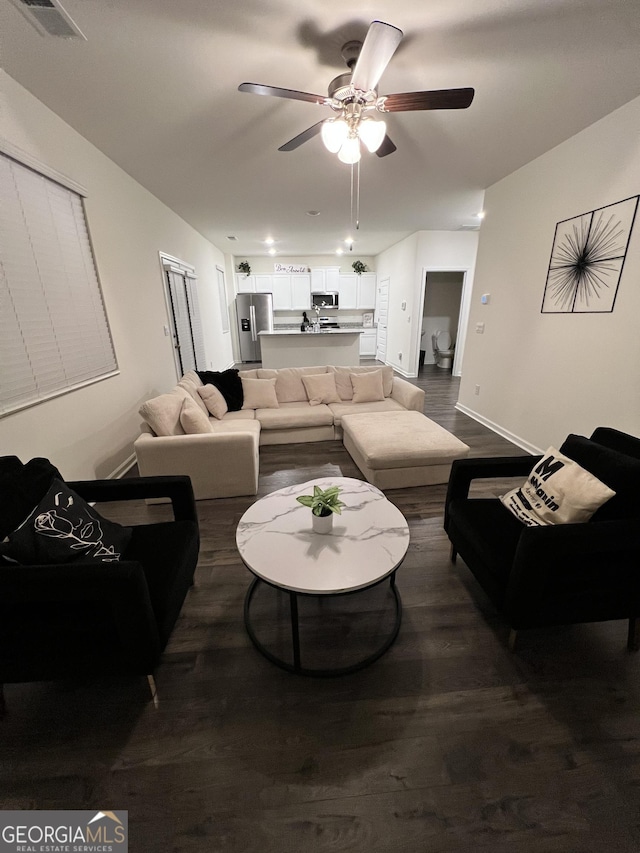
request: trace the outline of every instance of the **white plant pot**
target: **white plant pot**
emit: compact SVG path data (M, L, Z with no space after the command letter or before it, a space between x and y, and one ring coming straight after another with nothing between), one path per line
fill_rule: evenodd
M318 516L312 513L312 525L314 533L323 534L329 534L332 530L334 513L333 512L326 516Z

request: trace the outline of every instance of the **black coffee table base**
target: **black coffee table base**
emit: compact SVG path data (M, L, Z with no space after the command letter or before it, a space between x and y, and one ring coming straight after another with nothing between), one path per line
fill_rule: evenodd
M395 605L395 620L391 631L380 648L362 660L345 667L326 669L304 667L301 662L298 611L298 596L307 594L283 589L256 577L247 591L244 607L244 619L247 632L252 642L264 657L282 669L296 674L314 677L333 677L354 673L370 665L384 655L394 642L399 632L402 619L402 605L401 598L395 583L395 570L389 577ZM250 606L256 587L262 583L289 594L290 603L290 614L292 637L293 665L270 652L258 639L251 624L250 615ZM372 588L387 579L382 580L363 588L342 593L334 593L330 595L350 595ZM314 595L323 598L328 596Z

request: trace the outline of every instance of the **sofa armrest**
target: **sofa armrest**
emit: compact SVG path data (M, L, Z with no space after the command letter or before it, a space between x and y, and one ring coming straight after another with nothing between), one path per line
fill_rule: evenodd
M523 529L516 551L505 597L504 611L515 629L541 623L538 615L548 609L548 602L569 608L575 599L583 612L587 601L595 619L614 618L613 611L618 611L620 619L640 615L640 574L637 569L640 555L640 527L636 519L623 520L542 526Z
M534 465L542 456L521 456L460 459L453 462L449 479L445 503L444 524L445 530L448 530L449 512L449 507L452 501L467 499L472 480L491 478L500 479L518 476L527 477Z
M256 494L258 486L259 460L258 453L259 431L249 429L245 432L241 431L171 436L156 436L149 434L141 434L134 444L140 475L147 476L186 475L190 477L196 499L204 499Z
M423 413L424 407L425 394L424 390L401 378L394 376L393 379L391 398L402 405L406 409Z
M170 498L175 520L198 521L192 485L188 476L151 476L149 477L127 478L116 480L76 481L66 484L87 501L100 502Z
M135 561L97 562L80 561L67 564L2 566L0 574L0 598L3 615L2 626L3 646L12 651L6 660L2 654L0 680L24 680L26 674L31 673L31 678L40 671L45 678L69 662L54 660L55 651L33 643L39 638L26 635L25 624L37 614L34 630L45 638L78 629L69 623L70 611L87 620L87 613L95 607L101 615L100 622L77 633L78 644L77 657L91 663L92 635L103 649L106 629L113 631L113 658L120 657L132 672L151 673L161 653L161 641L142 565ZM101 672L103 664L95 662Z

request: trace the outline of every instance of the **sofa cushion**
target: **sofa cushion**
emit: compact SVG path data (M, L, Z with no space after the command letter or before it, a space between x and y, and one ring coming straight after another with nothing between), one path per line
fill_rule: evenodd
M338 394L335 382L335 375L331 373L302 376L302 381L304 386L311 406L336 402L340 402L340 398Z
M191 394L184 388L177 387L168 393L160 395L145 402L139 409L139 413L157 436L178 435L186 434L180 422L180 416L183 400Z
M251 369L243 370L239 371L239 375L241 379L244 378L250 378L255 379L260 378L258 374L259 372L257 368L255 369Z
M254 379L242 378L243 392L244 400L242 409L278 408L279 404L276 395L275 387L276 383L276 379Z
M184 399L180 415L180 422L186 434L205 434L212 432L212 426L209 419L208 414L204 414L191 398Z
M222 394L227 404L229 411L236 411L241 409L243 405L243 389L238 369L231 368L221 372L215 371L197 371L197 375L201 380L203 384L211 384L218 388Z
M336 385L342 401L351 401L353 398L353 386L351 380L351 375L372 372L382 370L383 388L384 398L390 397L393 386L393 368L387 365L383 366L362 366L346 367L330 366L329 370L335 373L336 377Z
M334 403L328 404L334 418L334 424L339 427L343 415L357 414L364 413L406 411L403 406L391 398L388 398L383 400L369 403L356 403L350 402Z
M198 393L205 405L206 410L217 419L221 419L228 411L228 406L221 392L213 385L208 384L198 387Z
M248 410L244 410L229 412L226 413L221 420L225 422L238 420L245 421L250 421L255 420L255 410L251 409L246 409Z
M0 544L0 552L5 559L24 565L31 564L54 564L92 560L107 562L119 560L131 538L131 529L104 518L79 495L56 477L45 494L31 511L27 518Z
M328 406L323 404L312 406L307 402L282 403L278 409L259 409L255 412L263 430L278 429L288 429L323 426L329 426L333 424L333 415Z
M504 506L525 525L530 526L570 523L583 523L589 520L598 507L615 495L614 491L577 463L553 447L549 447L541 459L535 465L524 485L511 490L500 498Z
M177 387L185 389L203 414L208 417L209 413L203 400L198 392L198 388L202 387L202 383L198 379L198 385L194 382L190 374L189 376L185 376L178 382Z
M303 376L326 374L329 369L325 366L308 366L310 367L271 369L258 369L259 378L276 378L276 393L279 403L292 402L307 402L308 398L306 390L302 380Z
M259 436L261 426L259 421L255 419L250 420L244 419L229 419L225 418L219 421L213 418L210 420L212 432L219 434L250 433Z
M353 390L353 403L366 403L380 401L384 400L382 373L381 369L357 374L351 373L351 379Z

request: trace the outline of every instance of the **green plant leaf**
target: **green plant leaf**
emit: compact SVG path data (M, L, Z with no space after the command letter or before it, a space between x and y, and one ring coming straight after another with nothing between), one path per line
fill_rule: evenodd
M307 507L312 507L314 500L313 496L307 495L299 496L296 498L298 502Z

